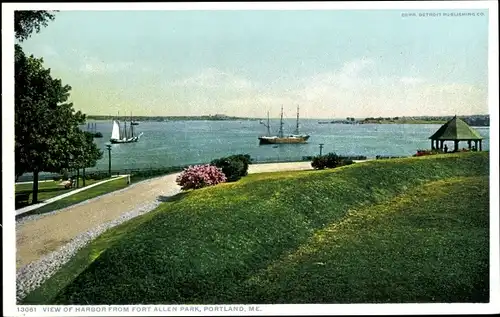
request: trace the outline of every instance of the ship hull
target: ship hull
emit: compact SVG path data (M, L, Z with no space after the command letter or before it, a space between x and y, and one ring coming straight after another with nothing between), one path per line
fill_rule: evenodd
M262 144L300 144L307 143L309 136L291 136L289 137L259 137L259 143Z
M136 137L133 138L124 140L112 139L109 141L114 144L129 143L137 142L138 140L138 138Z

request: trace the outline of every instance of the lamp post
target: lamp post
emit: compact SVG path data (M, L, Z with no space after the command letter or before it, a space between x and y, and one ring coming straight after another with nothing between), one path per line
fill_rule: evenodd
M109 177L111 177L111 144L106 144L106 145L108 152L108 169Z
M319 156L322 156L322 152L323 146L325 144L319 144L320 149L320 153Z

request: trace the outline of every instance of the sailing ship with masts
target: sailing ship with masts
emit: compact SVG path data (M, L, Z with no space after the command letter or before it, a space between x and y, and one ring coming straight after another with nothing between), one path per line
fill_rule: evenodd
M123 123L123 128L119 120L113 120L113 126L110 141L112 143L118 144L119 143L127 143L138 142L140 138L143 134L142 132L138 135L134 135L134 126L133 121L131 116L129 124L129 128L127 130L127 123L125 120Z
M258 137L260 144L291 144L306 143L310 136L311 135L305 134L299 134L299 108L297 105L297 117L295 133L288 135L284 135L283 126L284 125L283 120L283 105L281 108L280 125L279 130L277 135L272 136L270 132L269 115L269 111L268 114L267 125L261 121L267 128L267 135Z

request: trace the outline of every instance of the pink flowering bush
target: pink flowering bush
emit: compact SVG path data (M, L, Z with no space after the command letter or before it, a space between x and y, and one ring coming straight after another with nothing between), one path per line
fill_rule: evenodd
M190 166L183 171L176 179L177 184L181 186L182 190L195 189L202 188L208 186L212 186L227 181L226 176L219 167L208 165L200 165Z

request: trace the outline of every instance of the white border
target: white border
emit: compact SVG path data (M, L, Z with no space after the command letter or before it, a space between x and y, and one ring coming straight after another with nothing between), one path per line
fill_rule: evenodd
M5 8L20 10L120 10L128 11L147 10L308 10L343 9L356 10L409 9L429 10L436 9L486 9L496 7L493 1L395 1L371 1L367 2L351 1L336 2L328 1L276 2L203 2L195 3L191 2L169 3L119 3L31 3L5 4Z
M3 223L3 241L12 243L4 243L3 254L4 258L3 267L4 279L3 288L4 314L8 316L22 315L16 310L15 299L15 259L12 255L15 251L15 219L13 210L14 158L14 119L13 102L14 90L13 76L14 72L13 53L13 10L26 10L303 10L326 9L374 10L391 9L407 10L416 9L422 10L443 9L489 9L489 100L491 124L490 129L491 180L490 189L490 241L491 263L490 267L491 299L490 304L413 304L341 305L259 305L263 311L258 314L262 315L297 314L304 315L317 314L342 315L365 314L403 314L412 313L427 314L432 313L436 314L453 313L458 314L487 313L498 313L500 304L499 265L499 209L498 194L499 190L498 177L499 96L498 51L498 1L416 1L414 2L266 2L198 3L45 3L2 4L2 139L3 153L2 157ZM101 314L88 312L77 314L65 312L60 314L50 313L52 316L61 315L99 316ZM48 316L43 311L43 306L38 306L36 313L24 315L37 316ZM202 315L234 315L234 312L206 312ZM168 314L176 315L201 315L193 312ZM146 312L142 315L164 315L165 313ZM127 314L105 314L108 315L141 315L136 312Z

